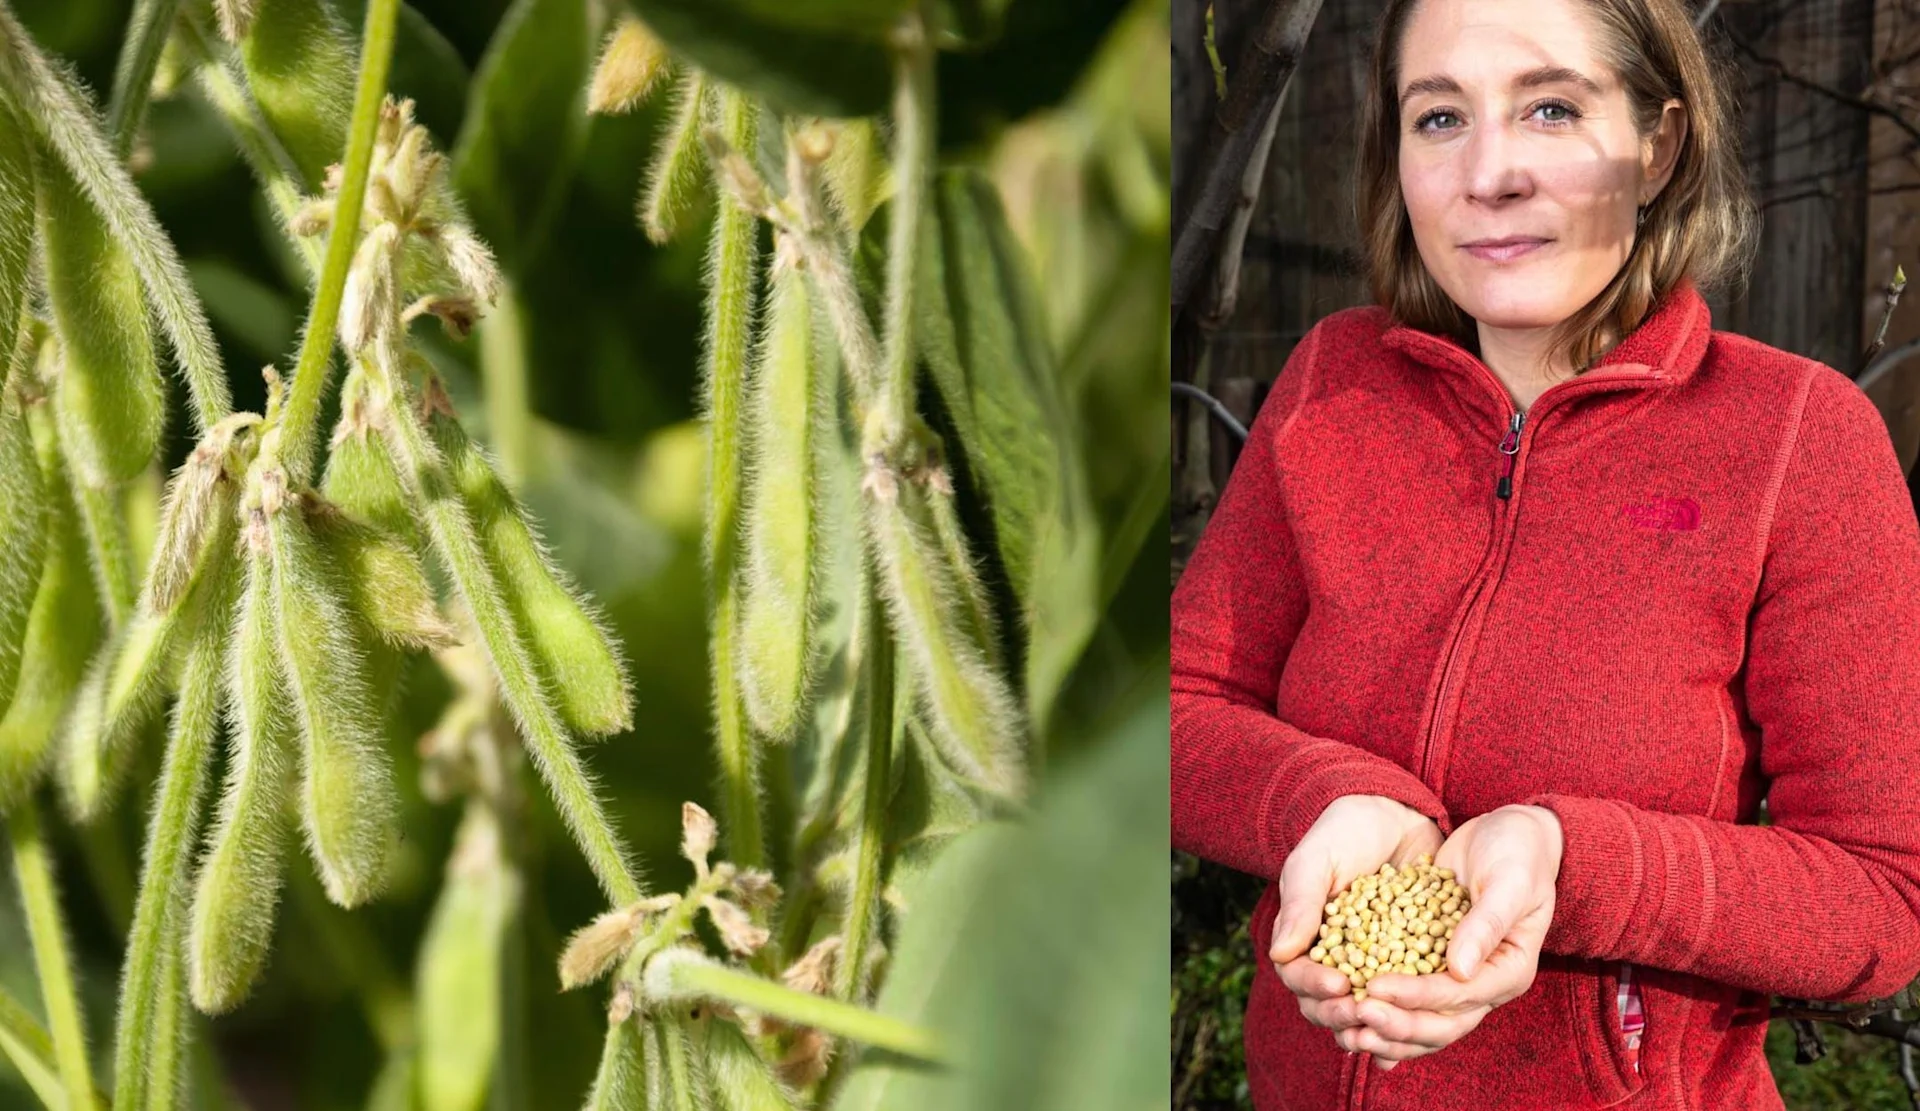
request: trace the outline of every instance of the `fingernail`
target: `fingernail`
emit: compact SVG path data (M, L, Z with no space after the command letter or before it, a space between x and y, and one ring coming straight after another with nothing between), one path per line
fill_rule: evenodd
M1374 1061L1377 1067L1382 1071L1391 1071L1399 1062L1389 1059L1376 1057Z

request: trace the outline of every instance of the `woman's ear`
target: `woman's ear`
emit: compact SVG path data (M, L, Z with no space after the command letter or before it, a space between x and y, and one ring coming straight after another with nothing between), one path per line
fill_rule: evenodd
M1659 122L1654 134L1643 145L1642 163L1643 169L1643 191L1640 204L1649 204L1666 186L1676 168L1679 155L1683 148L1688 126L1688 113L1682 101L1670 98L1664 104Z

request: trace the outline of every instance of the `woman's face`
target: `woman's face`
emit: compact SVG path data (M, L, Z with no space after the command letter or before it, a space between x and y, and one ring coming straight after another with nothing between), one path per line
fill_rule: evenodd
M1507 330L1554 327L1591 301L1621 269L1635 240L1637 207L1654 196L1670 175L1685 124L1678 100L1668 102L1657 140L1637 135L1625 88L1597 54L1595 30L1577 0L1421 0L1405 27L1399 62L1400 181L1416 244L1426 267L1449 297L1480 324Z

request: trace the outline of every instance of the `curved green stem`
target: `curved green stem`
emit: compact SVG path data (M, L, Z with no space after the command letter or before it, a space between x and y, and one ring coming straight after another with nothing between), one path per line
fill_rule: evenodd
M931 1063L944 1064L947 1058L931 1031L834 998L803 991L720 965L687 949L675 949L661 954L648 964L646 978L649 997L662 1000L713 999Z
M67 1106L66 1094L54 1061L54 1050L50 1036L31 1013L3 989L0 989L0 1054L4 1054L49 1111L63 1111Z
M713 283L707 322L707 367L704 381L708 439L708 513L704 544L709 580L712 663L718 746L723 779L722 831L727 839L727 858L743 868L762 867L764 853L755 744L746 725L739 683L737 654L740 461L741 396L745 380L757 266L757 228L755 217L721 189L710 260ZM737 151L753 151L756 140L756 105L745 93L729 88L721 96L723 137Z
M916 363L913 336L915 270L931 167L935 127L935 105L932 49L923 19L917 14L910 16L895 56L893 168L897 185L890 216L880 409L887 426L887 443L893 443L905 434L914 402Z
M863 975L866 953L873 930L885 840L895 726L895 655L885 605L872 568L866 574L865 621L865 666L868 674L866 718L867 744L865 786L855 880L846 916L844 946L839 963L837 993L850 1002L858 1002L863 994Z
M317 423L329 369L346 278L356 246L375 137L392 57L398 0L369 0L360 54L360 69L343 168L342 184L337 195L321 275L315 291L293 377L282 412L282 460L296 488L308 482L316 450Z
M181 944L180 930L184 923L176 896L187 884L200 801L208 778L208 760L219 726L219 702L227 611L233 575L230 561L222 560L200 572L215 581L195 585L208 596L183 603L199 607L199 618L184 660L182 680L149 827L139 889L121 982L120 1009L116 1032L114 1108L118 1111L138 1111L147 1106L149 1065L153 1058L156 1026L166 985L162 951ZM231 518L224 518L209 543L233 543Z
M113 629L118 630L133 613L138 587L133 574L131 546L126 522L113 491L90 486L75 479L73 489L89 548L97 585Z
M494 305L478 325L479 357L489 438L504 478L516 490L526 482L532 460L532 424L525 334L518 291L510 281L504 281Z
M61 1083L66 1093L66 1106L75 1111L97 1108L85 1038L82 1014L76 992L71 959L46 845L42 837L38 802L30 797L22 801L7 818L12 843L16 876L25 913Z
M136 0L117 62L106 122L115 155L124 161L129 152L150 98L154 74L177 11L179 0Z

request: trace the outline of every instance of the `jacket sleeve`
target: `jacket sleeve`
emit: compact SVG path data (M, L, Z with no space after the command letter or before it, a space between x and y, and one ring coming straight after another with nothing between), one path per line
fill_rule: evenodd
M1315 353L1327 326L1322 321L1296 346L1250 430L1250 437L1171 598L1171 822L1173 847L1254 875L1276 880L1289 853L1330 802L1343 795L1382 795L1425 813L1450 833L1445 808L1423 782L1398 764L1341 740L1311 736L1275 716L1281 672L1309 606L1276 467L1286 431L1310 389Z
M1761 732L1760 771L1768 785L1769 826L1743 825L1696 816L1652 812L1613 801L1547 794L1526 801L1553 809L1564 827L1565 850L1546 950L1682 971L1754 991L1815 1000L1859 1002L1893 995L1920 973L1920 526L1884 421L1864 392L1837 371L1814 369L1779 489L1759 584L1749 616L1744 685L1748 716Z

